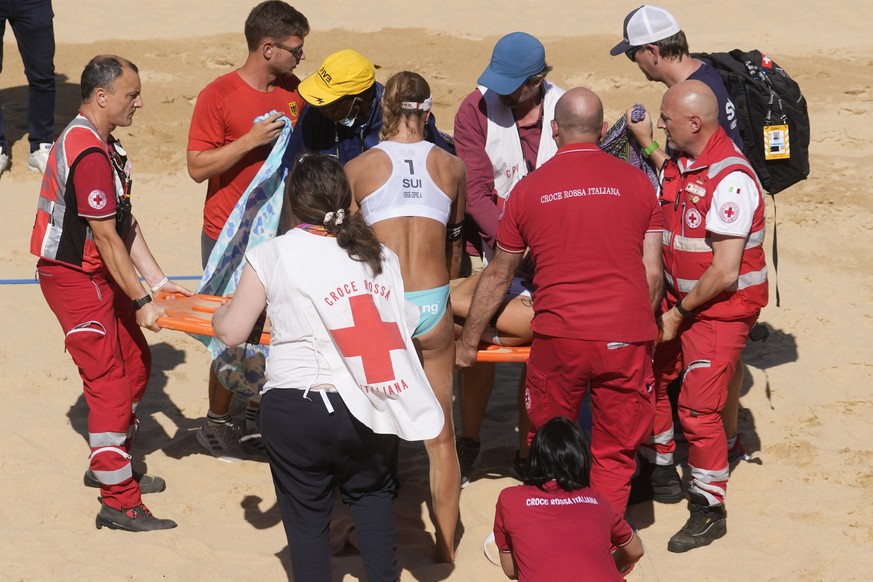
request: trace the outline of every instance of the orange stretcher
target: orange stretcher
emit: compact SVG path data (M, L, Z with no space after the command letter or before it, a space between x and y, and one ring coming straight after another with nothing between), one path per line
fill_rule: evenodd
M189 297L176 293L159 292L155 296L154 301L165 309L167 315L159 318L156 322L163 328L199 335L214 337L214 332L211 323L211 316L226 298L216 296L197 294ZM511 362L526 362L529 357L530 346L508 347L482 344L477 355L477 361L482 362L502 363ZM265 330L261 335L259 344L270 345L270 335L269 330Z

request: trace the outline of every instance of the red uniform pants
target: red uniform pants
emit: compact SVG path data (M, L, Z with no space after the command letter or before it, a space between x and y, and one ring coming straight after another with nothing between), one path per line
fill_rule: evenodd
M652 388L654 381L651 364L652 342L630 343L595 341L550 337L535 334L532 344L526 380L525 406L532 425L529 440L538 428L554 417L559 416L575 421L589 385L591 389L592 411L591 468L591 486L601 492L620 514L624 513L628 498L630 481L635 471L637 449L651 434L654 413Z
M49 306L56 316L65 334L65 346L79 369L89 410L88 422L89 442L91 449L90 466L100 483L103 502L116 509L129 508L141 504L139 485L133 478L129 452L130 442L136 423L135 408L141 399L148 383L151 365L150 349L137 323L131 301L106 273L88 274L60 263L40 260L37 266L41 290Z
M654 447L659 465L667 458L671 462L674 449L672 413L666 387L683 372L678 403L678 413L689 447L689 464L692 476L691 489L706 496L712 506L724 503L729 473L726 436L720 414L725 404L729 384L751 328L757 317L746 320L727 322L692 318L683 323L675 340L657 346L654 359L656 406L654 429Z

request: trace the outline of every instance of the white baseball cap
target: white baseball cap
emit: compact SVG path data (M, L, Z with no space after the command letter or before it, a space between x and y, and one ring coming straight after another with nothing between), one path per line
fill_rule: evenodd
M640 47L650 43L654 43L674 35L681 30L677 21L667 10L653 5L643 5L628 14L624 21L623 40L614 47L609 53L613 56L621 54L635 47Z

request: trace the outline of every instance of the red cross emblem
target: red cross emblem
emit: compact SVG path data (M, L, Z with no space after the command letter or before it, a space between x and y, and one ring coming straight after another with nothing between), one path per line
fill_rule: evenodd
M353 327L330 330L333 339L345 358L360 357L362 361L367 384L374 384L396 380L390 354L390 350L406 350L406 345L396 322L383 321L371 294L363 294L349 297L354 323Z
M738 217L739 213L739 209L738 205L732 202L727 202L721 206L719 210L720 216L723 222L727 223L731 223L735 221Z

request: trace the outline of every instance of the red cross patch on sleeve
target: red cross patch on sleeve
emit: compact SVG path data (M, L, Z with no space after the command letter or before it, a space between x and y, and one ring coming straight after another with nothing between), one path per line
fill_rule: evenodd
M739 207L736 203L730 202L726 202L719 207L719 216L724 223L733 223L739 218Z

